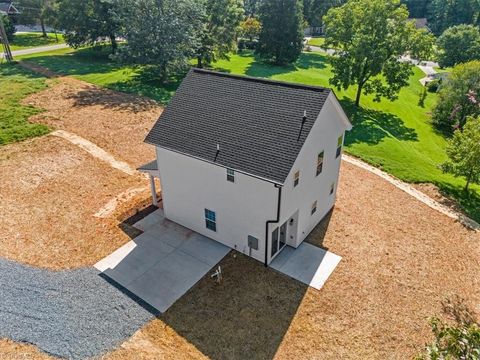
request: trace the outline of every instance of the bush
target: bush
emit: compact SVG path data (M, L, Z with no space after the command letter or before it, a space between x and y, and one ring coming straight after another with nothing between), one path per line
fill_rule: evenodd
M426 82L426 87L428 91L429 92L434 93L438 92L439 88L440 88L442 81L441 79L436 79L431 81L427 83Z

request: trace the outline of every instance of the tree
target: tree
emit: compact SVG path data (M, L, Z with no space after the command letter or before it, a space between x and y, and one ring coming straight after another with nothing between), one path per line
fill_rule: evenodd
M1 17L0 21L3 21L3 23L7 38L9 42L13 41L15 32L16 32L15 26L13 21L9 16L5 15L0 15ZM0 43L1 45L1 41Z
M468 192L470 183L480 183L480 117L475 118L469 117L466 122L463 129L457 129L454 133L452 138L449 142L446 150L449 160L442 164L441 167L444 172L450 173L457 177L462 176L466 178L465 192Z
M304 11L303 9L305 21L311 26L322 26L322 20L323 16L327 13L330 8L340 6L346 2L346 0L303 0Z
M291 63L297 60L300 55L303 48L304 29L302 4L302 0L263 0L260 9L260 19L262 26L259 37L259 42L257 50L258 54L267 60L278 65L283 65Z
M43 37L47 37L46 26L49 25L53 25L54 19L53 13L53 9L55 5L53 0L15 0L15 7L21 12L18 16L18 22L22 24L36 25L40 25L42 30Z
M479 28L472 25L458 25L447 29L438 39L437 44L439 49L438 60L440 67L449 67L457 64L480 59L480 32Z
M252 17L254 17L258 15L258 11L262 0L245 0L244 3L244 10L246 15Z
M138 65L143 65L151 68L159 74L161 81L167 81L169 74L188 68L190 59L195 56L200 45L198 30L202 28L202 21L205 15L203 6L195 0L121 0L119 13L121 21L124 25L123 33L127 41L125 45L120 48L117 57L121 61Z
M437 128L450 134L455 128L462 128L468 116L473 116L475 117L480 115L479 97L480 91L480 61L473 61L468 63L456 65L453 69L447 79L443 81L438 93L438 100L432 112L432 120Z
M206 0L204 4L205 8L205 15L203 19L202 31L200 33L200 39L201 45L198 50L196 57L198 62L197 66L201 68L205 64L209 64L218 58L223 59L228 59L228 53L236 49L236 45L237 35L240 30L240 24L243 18L243 4L241 0Z
M324 44L328 47L338 49L337 54L332 57L333 75L329 82L338 88L346 89L353 85L357 85L357 91L355 103L359 107L361 94L375 94L375 101L380 101L381 97L385 97L390 100L395 100L401 88L407 85L411 71L411 64L397 60L408 51L413 51L417 53L428 53L429 49L420 49L418 39L423 37L423 33L416 29L414 23L408 20L408 12L405 6L400 4L399 0L349 0L346 4L340 7L330 9L324 19L326 27L326 40ZM417 41L414 46L413 39Z
M240 23L242 36L246 37L251 41L259 36L261 28L261 24L257 19L252 17L249 17Z
M437 35L441 34L449 27L462 24L470 24L478 26L480 25L480 2L477 0L432 0L427 17L430 29Z
M111 0L85 0L81 1L73 0L57 0L58 4L58 19L59 25L65 32L65 39L68 45L75 48L87 45L93 45L101 41L105 38L109 38L112 48L112 53L116 53L117 45L116 37L120 28L120 23L116 16L116 4Z
M427 15L428 8L430 4L431 0L402 0L401 2L407 6L409 13L411 18L425 18Z
M461 304L462 308L458 308L459 305L454 304L455 308L449 311L455 313L450 314L448 323L435 317L430 322L431 328L434 336L434 340L431 344L427 346L425 353L417 357L417 360L452 360L456 359L469 360L478 360L480 357L480 327L475 318L475 315L465 305Z

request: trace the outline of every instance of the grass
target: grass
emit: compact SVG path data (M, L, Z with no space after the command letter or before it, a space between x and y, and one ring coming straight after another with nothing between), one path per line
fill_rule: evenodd
M41 90L46 87L45 78L22 69L18 66L14 65L0 65L0 145L2 145L26 139L31 137L43 135L49 132L49 128L45 125L28 123L28 118L33 115L39 113L41 110L32 107L20 105L20 101L30 94Z
M322 47L323 46L325 42L325 38L323 37L314 37L308 41L308 44L312 46Z
M33 32L26 33L21 33L15 34L14 39L10 45L12 51L21 50L37 47L60 44L64 43L63 34L57 34L58 38L58 43L56 37L54 33L47 33L47 38L44 38L41 33Z
M430 112L437 99L437 94L428 93L424 107L418 106L419 96L423 89L418 80L424 76L420 69L414 68L408 87L401 90L398 100L392 102L385 100L379 103L373 101L373 96L362 96L361 108L356 108L352 101L356 90L354 86L346 90L336 90L336 94L353 123L354 129L346 135L346 148L347 152L381 168L404 181L416 183L434 183L444 192L456 198L470 216L480 222L480 186L473 186L472 193L469 197L463 192L464 180L442 172L438 167L446 158L445 149L447 140L433 128L430 122ZM101 51L96 52L90 49L77 51L66 49L49 53L26 55L25 59L58 72L111 89L144 95L166 104L174 93L179 81L175 81L167 86L163 86L138 68L123 66L109 60L107 55ZM215 69L232 73L321 86L328 86L332 73L328 56L320 53L303 53L295 65L284 67L277 67L263 63L249 52L232 55L230 61L222 60L214 64Z
M168 85L161 84L158 80L149 73L137 67L121 65L109 59L110 51L109 47L100 47L75 50L70 48L15 57L18 60L27 60L36 64L46 67L54 72L71 76L81 80L114 90L146 96L155 100L162 104L167 104L175 92L179 84L178 80Z

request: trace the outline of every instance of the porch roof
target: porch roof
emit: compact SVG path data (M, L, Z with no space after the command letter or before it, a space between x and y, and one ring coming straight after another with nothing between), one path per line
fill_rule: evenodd
M137 170L141 172L158 171L158 165L156 160L151 161L139 167Z

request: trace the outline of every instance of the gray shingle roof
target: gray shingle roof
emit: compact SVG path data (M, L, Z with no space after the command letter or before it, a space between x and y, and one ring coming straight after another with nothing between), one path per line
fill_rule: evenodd
M145 139L148 143L272 181L283 185L301 149L331 90L323 88L227 74L197 69L192 69L185 78L171 101ZM307 118L300 133L304 111L306 111ZM217 143L221 147L217 156Z

